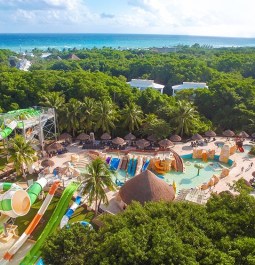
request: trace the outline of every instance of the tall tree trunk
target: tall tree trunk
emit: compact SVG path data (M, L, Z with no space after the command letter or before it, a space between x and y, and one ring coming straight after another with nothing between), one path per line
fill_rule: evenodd
M96 194L95 205L95 216L97 216L98 210L98 194Z
M23 165L22 166L22 175L25 180L26 180L26 178L25 169Z

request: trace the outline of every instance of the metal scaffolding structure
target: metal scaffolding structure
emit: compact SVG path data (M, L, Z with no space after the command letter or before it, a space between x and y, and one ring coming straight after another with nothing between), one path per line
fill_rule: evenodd
M0 114L0 124L2 125L0 131L0 140L6 139L10 136L14 134L20 134L24 136L26 140L32 141L36 145L38 143L43 151L44 149L45 140L49 140L52 139L57 140L56 125L56 118L55 109L51 108L35 106L35 107L27 109L22 109L15 111Z

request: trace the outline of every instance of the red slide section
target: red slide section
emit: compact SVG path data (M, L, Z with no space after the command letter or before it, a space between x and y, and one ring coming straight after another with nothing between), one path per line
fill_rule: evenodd
M173 155L176 161L177 168L177 172L183 172L184 170L183 161L181 157L172 149L169 150L173 153Z
M243 147L240 147L238 148L240 152L244 152L244 151Z

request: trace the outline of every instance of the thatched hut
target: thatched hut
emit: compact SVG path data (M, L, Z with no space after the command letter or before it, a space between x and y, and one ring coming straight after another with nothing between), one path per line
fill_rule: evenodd
M129 204L133 201L137 201L143 204L149 201L174 201L175 195L174 188L162 180L158 178L155 174L148 170L146 170L133 178L129 180L120 188L119 192L119 196L120 200L124 205Z

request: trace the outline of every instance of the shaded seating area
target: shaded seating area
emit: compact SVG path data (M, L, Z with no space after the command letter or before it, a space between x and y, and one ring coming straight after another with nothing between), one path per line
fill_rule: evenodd
M47 146L45 149L47 152L50 158L51 157L57 155L63 154L69 151L67 149L62 143L56 142L54 143L53 143Z
M137 175L131 179L124 183L124 185L120 188L119 193L116 198L122 208L125 209L126 205L130 204L133 201L137 201L143 204L149 201L173 201L175 197L175 192L173 186L168 185L167 183L156 176L155 174L148 170L147 170Z

